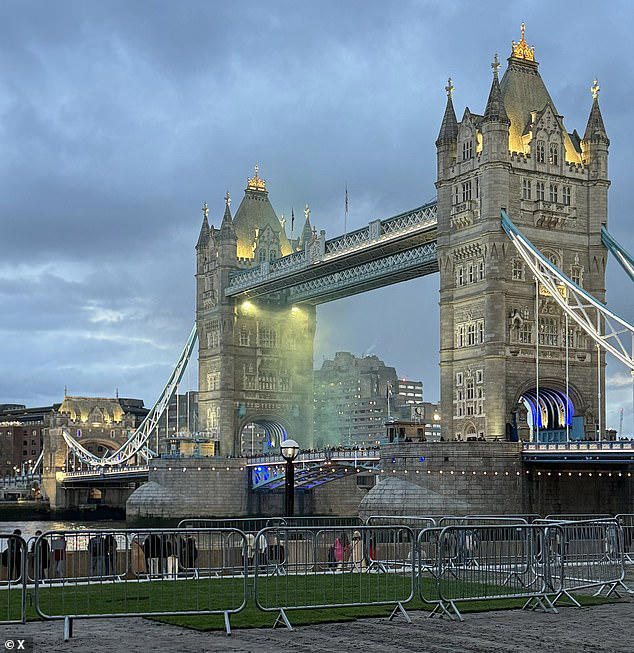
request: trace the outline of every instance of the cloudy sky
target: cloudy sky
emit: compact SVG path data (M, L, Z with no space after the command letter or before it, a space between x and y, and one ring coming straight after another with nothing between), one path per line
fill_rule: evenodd
M201 221L200 204L207 200L214 223L219 224L227 187L238 203L254 163L258 162L278 215L311 203L313 222L332 236L342 231L344 187L348 183L351 227L422 204L434 196L435 140L444 108L446 76L454 77L456 109L482 112L490 84L492 53L506 57L524 19L543 76L569 131L584 129L591 102L589 87L595 75L600 79L603 117L611 140L610 229L630 250L634 250L631 202L627 200L634 161L631 141L633 72L630 27L634 10L630 2L565 2L337 1L329 2L95 1L1 0L0 17L0 401L35 405L61 400L65 384L71 394L134 396L152 403L179 354L194 317L194 246ZM424 380L426 399L438 399L438 280L429 277L319 307L315 364L338 350L377 353L405 376ZM625 370L611 364L608 424L617 425L620 404L632 424L631 386ZM631 287L613 261L608 274L609 304L632 320ZM193 388L197 375L193 368L185 378Z

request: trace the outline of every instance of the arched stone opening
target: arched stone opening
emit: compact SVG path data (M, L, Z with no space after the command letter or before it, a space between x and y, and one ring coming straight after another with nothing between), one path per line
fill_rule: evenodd
M238 442L241 455L255 455L268 452L279 453L279 449L281 442L289 437L289 431L287 426L283 421L276 418L275 417L254 417L243 420L239 430Z

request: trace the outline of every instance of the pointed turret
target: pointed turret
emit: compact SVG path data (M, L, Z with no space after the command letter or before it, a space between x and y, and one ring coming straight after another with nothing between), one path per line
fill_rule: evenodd
M452 99L452 94L454 89L451 78L449 78L447 87L444 88L447 92L447 102L436 144L437 147L442 144L455 142L458 132L458 125Z
M199 236L196 246L197 249L207 244L209 239L208 207L205 201L202 208L203 215L203 219Z
M236 235L234 227L230 209L230 204L231 200L228 190L225 197L226 204L222 222L220 229L220 237L224 239L235 239Z
M609 145L609 141L599 106L598 95L600 88L595 78L591 91L593 95L593 103L584 134L583 141L588 142L603 142Z
M312 237L313 231L310 222L310 209L307 203L304 210L305 218L305 222L299 239L298 244L300 250L305 248L306 243L312 242Z
M510 121L505 108L503 100L498 76L499 62L498 56L496 53L492 65L493 71L493 80L484 114L483 123L490 122L500 122L510 126Z

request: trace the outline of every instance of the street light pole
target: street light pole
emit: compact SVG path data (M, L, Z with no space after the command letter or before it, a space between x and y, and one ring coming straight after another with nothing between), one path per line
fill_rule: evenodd
M288 438L281 443L281 456L286 460L285 481L285 516L290 517L294 516L294 461L299 452L299 446L297 442Z

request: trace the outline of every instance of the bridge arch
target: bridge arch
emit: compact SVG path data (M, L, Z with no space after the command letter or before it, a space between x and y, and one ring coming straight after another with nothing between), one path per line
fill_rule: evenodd
M511 411L515 418L511 420L521 439L529 439L537 428L544 433L562 432L573 427L573 418L580 417L588 419L587 405L577 387L569 382L567 390L565 381L553 377L539 378L539 393L534 379L528 380L519 387L516 393L514 404Z
M271 415L265 415L261 414L244 417L238 424L238 435L237 439L241 453L252 452L278 451L281 442L289 437L292 432L290 425L287 420ZM255 436L257 433L257 444Z

